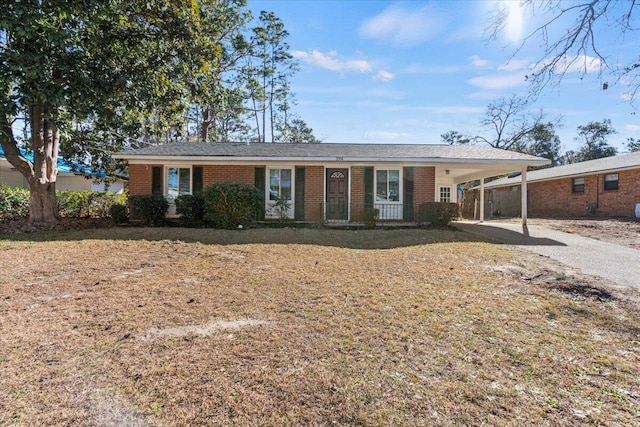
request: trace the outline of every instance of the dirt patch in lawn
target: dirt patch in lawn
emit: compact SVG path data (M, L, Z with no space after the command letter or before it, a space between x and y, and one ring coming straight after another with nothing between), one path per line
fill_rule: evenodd
M532 218L527 221L532 225L538 225L556 230L583 236L636 249L640 249L640 220L633 218L609 218L605 219L585 218L578 218L546 219ZM511 219L510 222L519 222L519 219Z
M634 299L636 292L577 275L530 253L485 243L458 231L416 230L356 231L279 229L226 231L161 228L116 228L0 236L0 425L177 425L581 425L637 425L640 412L640 313Z

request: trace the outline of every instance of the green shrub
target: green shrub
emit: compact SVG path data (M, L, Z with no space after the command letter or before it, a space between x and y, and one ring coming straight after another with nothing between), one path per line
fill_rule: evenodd
M444 227L452 220L458 216L458 207L456 203L431 202L427 202L419 205L418 209L417 218L416 218L419 225L427 225L435 227Z
M362 215L365 228L376 228L380 210L376 208L364 208L362 211Z
M180 195L175 199L176 213L180 215L182 220L188 223L195 223L203 221L204 211L204 197L201 195Z
M110 210L111 206L118 204L122 205L126 204L127 198L126 194L103 193L87 191L73 191L64 190L56 192L58 204L59 215L63 217L73 217L77 218L84 217L89 217L106 218L110 216Z
M91 202L92 193L88 191L66 191L57 191L56 194L58 206L58 212L61 217L74 217L76 218L89 216L89 206Z
M29 214L29 190L16 187L10 187L0 184L0 220L9 220L27 218Z
M127 222L129 214L127 206L123 204L112 204L109 210L110 215L113 220L116 224L123 224Z
M264 204L263 199L259 190L253 186L233 183L219 183L206 188L204 192L204 219L214 227L219 228L237 228L240 224L246 227L253 224L264 216Z
M163 222L169 207L168 201L161 195L135 195L133 196L129 196L129 205L131 217L135 219L142 219L146 225L158 225Z
M87 191L76 191L62 190L56 192L59 215L63 217L72 217L76 218L85 217L91 217L106 218L110 216L110 207L117 204L122 205L126 204L127 198L126 194L102 193ZM29 190L16 187L8 187L0 184L0 219L6 220L23 218L27 218L29 213Z

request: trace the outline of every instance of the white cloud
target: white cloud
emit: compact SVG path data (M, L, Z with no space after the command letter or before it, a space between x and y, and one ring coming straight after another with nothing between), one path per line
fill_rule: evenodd
M572 56L567 56L561 57L555 65L553 70L557 73L596 73L601 71L603 65L601 60L599 58L586 55L576 55ZM549 64L549 62L544 62L531 67L534 72Z
M387 82L392 80L395 76L394 74L389 72L385 70L380 70L377 74L373 76L373 80L378 81L382 81Z
M640 132L640 125L625 125L624 128L625 130L633 132Z
M291 52L293 57L311 65L331 71L342 72L349 72L368 73L372 72L372 65L367 61L363 59L342 60L334 49L325 54L315 49L310 52L300 51L296 50Z
M626 102L629 102L634 100L634 93L628 92L621 94L621 99Z
M529 60L525 59L519 60L515 60L515 59L499 66L497 70L504 71L516 71L529 68L530 62Z
M507 89L527 85L523 75L518 73L506 75L498 74L480 76L469 79L467 82L472 85L486 90Z
M429 7L425 6L417 8L407 8L406 5L391 5L380 14L363 22L359 29L359 33L364 37L381 40L396 45L409 46L419 44L431 38L439 32L442 20L437 17Z
M366 139L373 140L396 140L409 137L410 134L403 132L378 131L377 131L367 131L364 135Z
M401 99L407 96L406 92L395 90L390 89L387 87L377 87L366 91L365 94L368 96L378 97L390 99Z
M491 62L488 60L483 59L479 56L478 55L474 55L469 57L473 66L477 68L487 68L491 67Z
M507 1L502 3L504 3L507 9L505 32L508 41L513 42L521 40L522 36L524 23L523 22L523 12L520 1Z
M387 108L391 111L409 111L424 112L434 114L443 114L447 115L452 114L462 114L464 115L480 113L484 111L486 107L479 107L459 105L441 106L431 106L409 105L396 105Z
M456 66L426 66L417 64L413 64L404 68L403 73L408 74L449 74L454 73L460 71L460 67Z
M439 114L473 114L482 113L485 109L484 107L462 106L443 106L441 107L427 107L428 111Z

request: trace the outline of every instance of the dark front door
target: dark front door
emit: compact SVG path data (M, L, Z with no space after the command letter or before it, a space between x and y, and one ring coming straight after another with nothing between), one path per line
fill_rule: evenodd
M327 173L326 218L328 220L348 220L348 169L327 169Z

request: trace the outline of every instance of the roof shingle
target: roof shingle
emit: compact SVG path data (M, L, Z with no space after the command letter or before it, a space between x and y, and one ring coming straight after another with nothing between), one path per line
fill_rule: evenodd
M253 143L170 143L117 153L113 157L127 159L150 157L234 157L259 159L332 159L341 158L345 160L372 159L383 159L394 160L417 159L423 160L438 159L455 161L464 160L493 161L513 161L519 163L538 164L544 164L546 159L520 153L481 146L460 146L428 144L373 144L333 143L307 144Z

